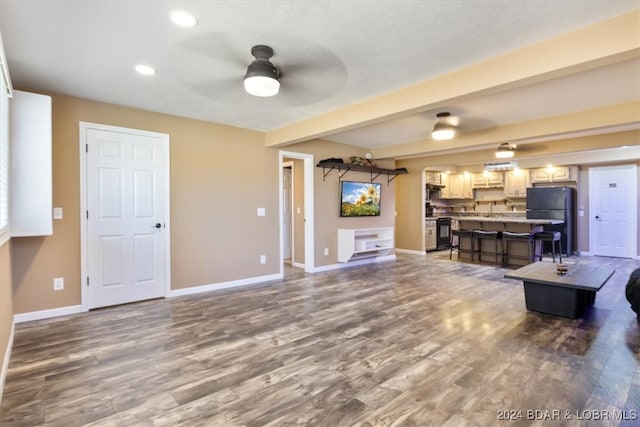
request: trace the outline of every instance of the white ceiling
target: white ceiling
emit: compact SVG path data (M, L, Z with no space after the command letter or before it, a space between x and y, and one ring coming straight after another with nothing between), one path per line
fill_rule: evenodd
M639 8L639 0L586 1L580 0L374 1L212 1L0 0L0 27L14 87L54 92L115 104L264 131L270 131L402 88ZM636 59L508 91L449 103L441 109L408 115L385 122L331 135L324 138L370 148L399 144L426 138L439 111L449 111L461 117L461 130L471 131L640 99L640 60ZM281 93L273 98L254 98L243 91L242 78L251 59L250 48L256 44L268 44L276 51L272 61L282 72ZM169 12L176 9L190 11L199 20L195 28L177 28L169 19ZM134 73L134 64L147 63L159 71L151 78Z

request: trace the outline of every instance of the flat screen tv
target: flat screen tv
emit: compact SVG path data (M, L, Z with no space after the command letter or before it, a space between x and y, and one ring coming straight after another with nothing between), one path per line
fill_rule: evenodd
M341 200L340 217L380 216L381 188L381 183L341 181Z

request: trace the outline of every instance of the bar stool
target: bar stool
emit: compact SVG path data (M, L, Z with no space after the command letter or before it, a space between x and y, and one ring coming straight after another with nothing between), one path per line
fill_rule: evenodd
M473 230L472 237L472 250L474 250L477 242L478 251L477 251L479 256L477 260L482 261L482 240L494 240L495 262L498 265L499 259L503 256L498 251L498 241L501 237L501 232L495 231L477 230ZM473 253L472 255L472 261L473 259Z
M534 238L536 242L538 241L543 242L547 241L551 243L553 262L555 262L555 257L556 253L555 244L557 241L558 245L558 252L560 263L562 263L562 256L561 233L558 231L545 231L541 232L534 233ZM542 244L541 246L539 258L541 262L543 253L542 248Z
M530 263L534 261L534 253L533 249L534 243L534 234L529 232L518 232L502 231L502 248L503 264L508 264L509 258L522 259L526 259ZM522 255L515 255L510 253L510 242L526 242L527 244L528 253L526 257Z
M466 230L452 230L451 235L450 255L450 259L452 259L452 253L454 249L457 251L458 260L460 257L460 253L471 253L471 259L473 262L473 249L472 234L472 230ZM471 246L470 249L465 249L461 248L461 240L463 237L468 239ZM454 237L458 237L458 244L456 245L453 244L454 240Z

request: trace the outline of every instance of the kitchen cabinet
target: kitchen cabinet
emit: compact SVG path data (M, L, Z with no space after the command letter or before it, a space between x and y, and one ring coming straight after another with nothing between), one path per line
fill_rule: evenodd
M486 171L481 173L474 173L472 176L472 188L495 188L504 187L504 174L501 172L492 172Z
M471 173L456 173L454 174L441 174L443 188L440 197L442 199L472 199Z
M425 251L435 251L437 248L437 226L435 220L427 220L425 223Z
M535 169L531 171L531 182L534 183L563 182L577 182L578 178L578 166L560 166L558 167Z
M15 90L10 102L11 138L10 164L11 200L10 208L11 228L11 235L15 237L51 235L53 231L52 220L52 99L48 96Z
M425 182L426 184L437 185L441 185L442 183L441 176L441 172L425 171Z
M511 198L526 198L526 189L532 186L531 185L530 172L527 170L514 170L516 171L505 172L505 196Z

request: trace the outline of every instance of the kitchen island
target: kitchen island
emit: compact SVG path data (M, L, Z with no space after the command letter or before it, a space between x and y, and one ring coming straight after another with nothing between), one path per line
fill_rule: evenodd
M544 225L553 225L562 224L563 220L549 219L528 219L523 217L475 216L458 216L452 218L458 221L460 230L504 231L508 231L516 233L533 233L543 231ZM509 247L509 253L514 256L509 258L509 264L518 265L525 265L529 263L527 259L528 249L528 241L511 241ZM458 243L461 248L469 250L471 249L472 242L470 237L462 237ZM493 245L484 245L482 254L486 255L486 259L493 259L496 255L495 250L487 251L487 248ZM472 254L465 251L460 252L460 258L470 260ZM540 254L541 249L541 245L537 244L534 248L534 258ZM498 245L498 258L500 258L502 246L501 241Z

